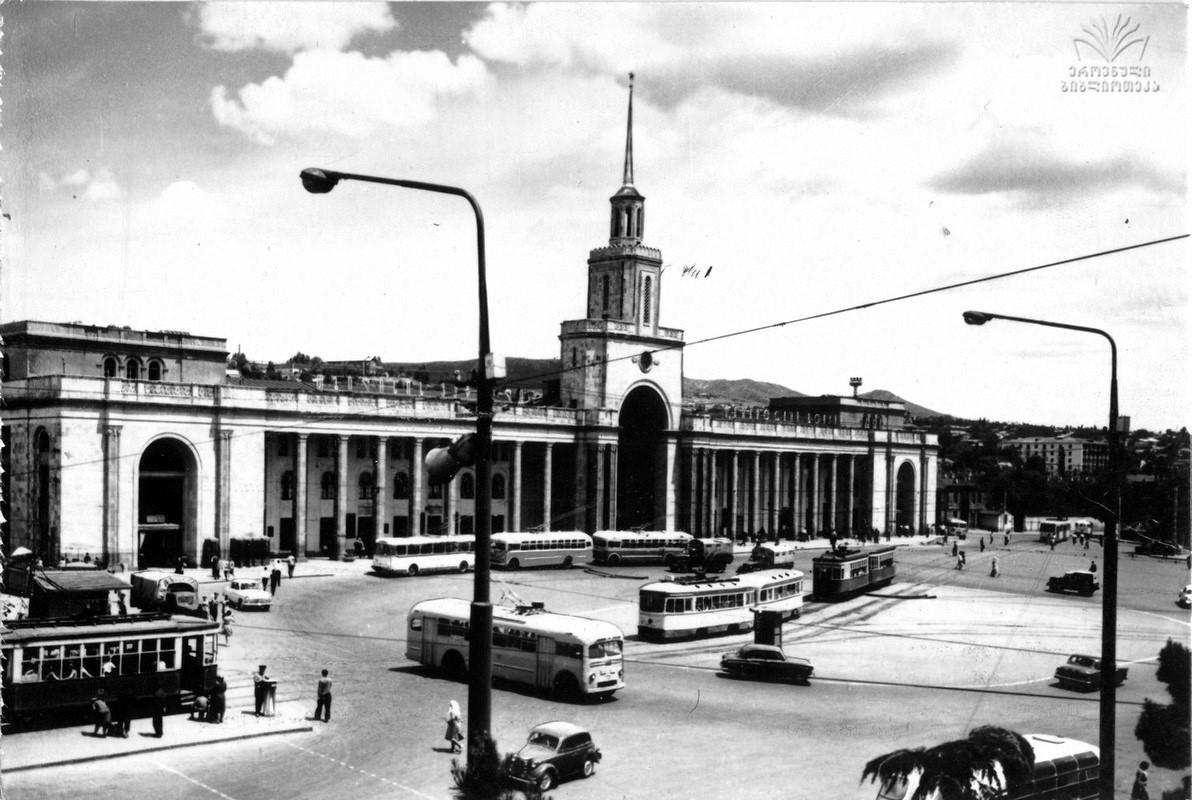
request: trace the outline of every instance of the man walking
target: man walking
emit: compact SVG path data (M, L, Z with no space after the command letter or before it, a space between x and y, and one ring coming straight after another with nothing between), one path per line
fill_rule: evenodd
M296 561L295 555L292 551L286 560L288 574L288 578L293 578Z
M272 679L267 676L266 671L266 665L261 664L257 673L253 675L254 684L255 706L255 712L258 717L262 715L265 704L268 691L268 687Z
M275 561L270 574L270 589L271 595L276 595L279 586L282 578L281 574L280 565Z
M323 669L317 684L317 700L314 718L317 720L322 716L324 723L329 722L332 700L332 682L328 675L328 669Z
M164 688L159 686L154 695L152 702L152 720L154 731L155 738L162 738L164 729L164 716L166 708L167 696Z

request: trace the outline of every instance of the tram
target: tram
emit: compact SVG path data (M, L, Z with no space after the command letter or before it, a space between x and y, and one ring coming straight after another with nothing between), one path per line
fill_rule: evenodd
M891 583L895 574L894 545L865 550L840 547L813 558L813 599L820 601L834 601L847 599L862 593L885 587Z
M171 699L210 689L215 684L219 622L192 617L155 613L86 618L6 620L0 628L0 648L3 658L2 684L5 721L21 721L45 711L86 707L101 688L108 698L130 697L135 701L151 698L161 687Z
M639 589L639 616L638 633L642 638L663 640L701 637L722 633L735 633L753 629L755 609L778 611L784 619L798 617L803 603L803 572L791 569L774 569L747 573L732 577L695 576L646 584Z

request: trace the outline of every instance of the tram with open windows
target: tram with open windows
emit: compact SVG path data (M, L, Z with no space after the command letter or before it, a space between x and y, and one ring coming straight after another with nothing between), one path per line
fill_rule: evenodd
M51 619L6 620L0 628L0 650L3 656L2 684L5 721L22 721L46 711L86 707L101 688L108 698L131 697L134 701L152 698L160 687L173 700L212 688L217 668L219 622L193 617L155 613L148 614Z
M867 549L849 549L841 546L813 558L813 599L820 601L834 601L847 599L863 593L888 586L895 576L895 546L886 546Z
M646 584L639 589L639 614L638 633L642 638L667 640L685 638L699 638L715 634L744 632L753 628L756 610L777 611L783 620L799 617L803 601L803 572L791 569L775 569L748 573L731 577L695 576Z

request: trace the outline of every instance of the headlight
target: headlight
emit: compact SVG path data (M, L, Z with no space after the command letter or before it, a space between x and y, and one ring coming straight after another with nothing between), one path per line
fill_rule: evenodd
M588 681L590 685L594 684L596 680L596 676L594 672L593 674L590 674L589 679Z

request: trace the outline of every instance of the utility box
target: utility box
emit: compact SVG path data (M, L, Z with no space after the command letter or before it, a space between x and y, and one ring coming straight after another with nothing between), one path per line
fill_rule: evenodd
M783 616L780 611L772 610L755 610L754 639L755 644L765 644L782 647L782 632Z

